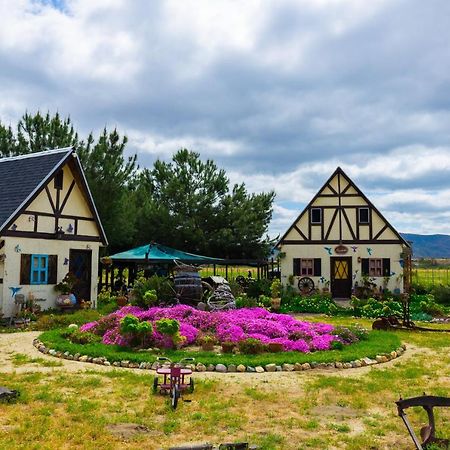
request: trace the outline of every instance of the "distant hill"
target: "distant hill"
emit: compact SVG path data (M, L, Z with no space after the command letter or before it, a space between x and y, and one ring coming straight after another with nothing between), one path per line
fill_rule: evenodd
M416 258L450 258L450 235L437 234L435 235L426 235L402 233L401 234L405 240L413 242L413 256Z

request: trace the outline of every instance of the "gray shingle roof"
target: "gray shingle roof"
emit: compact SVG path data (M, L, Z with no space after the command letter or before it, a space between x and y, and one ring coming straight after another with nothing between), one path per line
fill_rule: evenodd
M20 208L54 171L72 152L72 148L65 148L15 157L0 159L0 231L5 227L13 214Z

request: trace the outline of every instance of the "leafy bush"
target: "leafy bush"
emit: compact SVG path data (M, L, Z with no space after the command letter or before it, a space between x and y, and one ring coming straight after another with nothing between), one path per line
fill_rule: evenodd
M314 313L320 313L330 315L335 314L339 309L330 297L322 294L319 294L308 297L297 296L293 297L285 297L282 299L281 310L283 312Z
M271 305L271 298L268 296L264 295L260 295L257 302L257 306L265 308L269 308Z
M245 293L238 296L235 300L236 308L249 308L256 307L257 305L257 300L254 298L248 297Z
M166 336L170 337L175 347L178 347L183 344L186 340L186 338L180 334L180 322L175 319L164 318L159 320L155 323L157 331Z
M258 280L253 280L249 285L246 292L249 298L250 297L255 298L259 298L260 295L270 296L271 294L271 281L268 279L260 279Z
M157 301L167 303L172 302L174 298L174 292L172 283L168 278L155 275L149 278L140 277L133 283L131 304L145 308L156 303ZM153 291L156 296L156 300L153 295ZM151 295L147 293L151 291ZM149 303L150 300L153 303Z
M450 286L448 286L441 285L435 287L432 292L435 300L437 303L448 306L450 307Z
M68 338L72 343L85 345L88 344L101 343L101 337L93 333L89 332L83 332L76 329L70 329L62 333L63 336Z
M272 282L270 289L272 298L279 298L281 294L281 281L277 278L275 278Z
M33 325L33 329L46 331L47 330L59 328L64 328L73 323L80 325L97 320L99 319L100 315L98 311L91 309L84 310L80 310L73 313L64 313L44 314L38 318L38 319Z
M446 314L445 307L437 303L433 294L429 294L423 295L414 294L410 296L410 308L411 318L414 320L428 321L432 319L433 316L442 316Z
M351 344L357 342L359 340L349 327L340 326L336 326L338 327L335 327L334 334L339 338L342 343L347 344Z
M135 316L131 314L128 314L120 320L120 330L121 334L126 334L131 335L132 340L135 341L140 340L141 346L144 346L146 335L150 335L153 331L153 327L151 323L147 321L141 321Z
M258 340L253 338L248 338L238 342L239 351L244 354L257 354L261 353L265 350L264 345L261 341Z
M412 287L412 291L416 294L421 295L425 295L430 293L431 292L431 288L428 286L424 284L420 283L413 283L411 287Z
M351 303L354 309L354 315L359 317L372 318L376 318L386 316L390 316L394 315L398 316L402 316L403 310L401 303L392 299L388 300L383 300L381 301L374 298L362 299L352 296Z

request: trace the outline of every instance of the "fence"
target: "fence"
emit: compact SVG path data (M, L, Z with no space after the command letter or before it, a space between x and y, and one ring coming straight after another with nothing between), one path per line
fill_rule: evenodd
M412 270L412 279L413 283L422 284L427 286L450 285L450 268L433 268L429 269L421 268L417 268Z

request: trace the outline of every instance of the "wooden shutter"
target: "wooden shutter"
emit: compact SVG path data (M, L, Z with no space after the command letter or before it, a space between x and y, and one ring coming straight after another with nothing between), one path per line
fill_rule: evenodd
M390 259L388 258L383 258L382 267L383 273L383 277L389 277L391 274L390 263Z
M294 258L293 261L293 275L295 276L299 276L300 274L300 258Z
M57 282L57 259L58 261L57 255L49 255L48 258L48 279L47 284L56 284Z
M369 259L367 258L362 258L361 263L361 274L364 276L369 276Z
M29 254L21 254L20 278L20 284L23 285L28 285L30 284L31 262L31 255Z
M313 275L316 276L321 276L321 258L314 258L314 268Z

